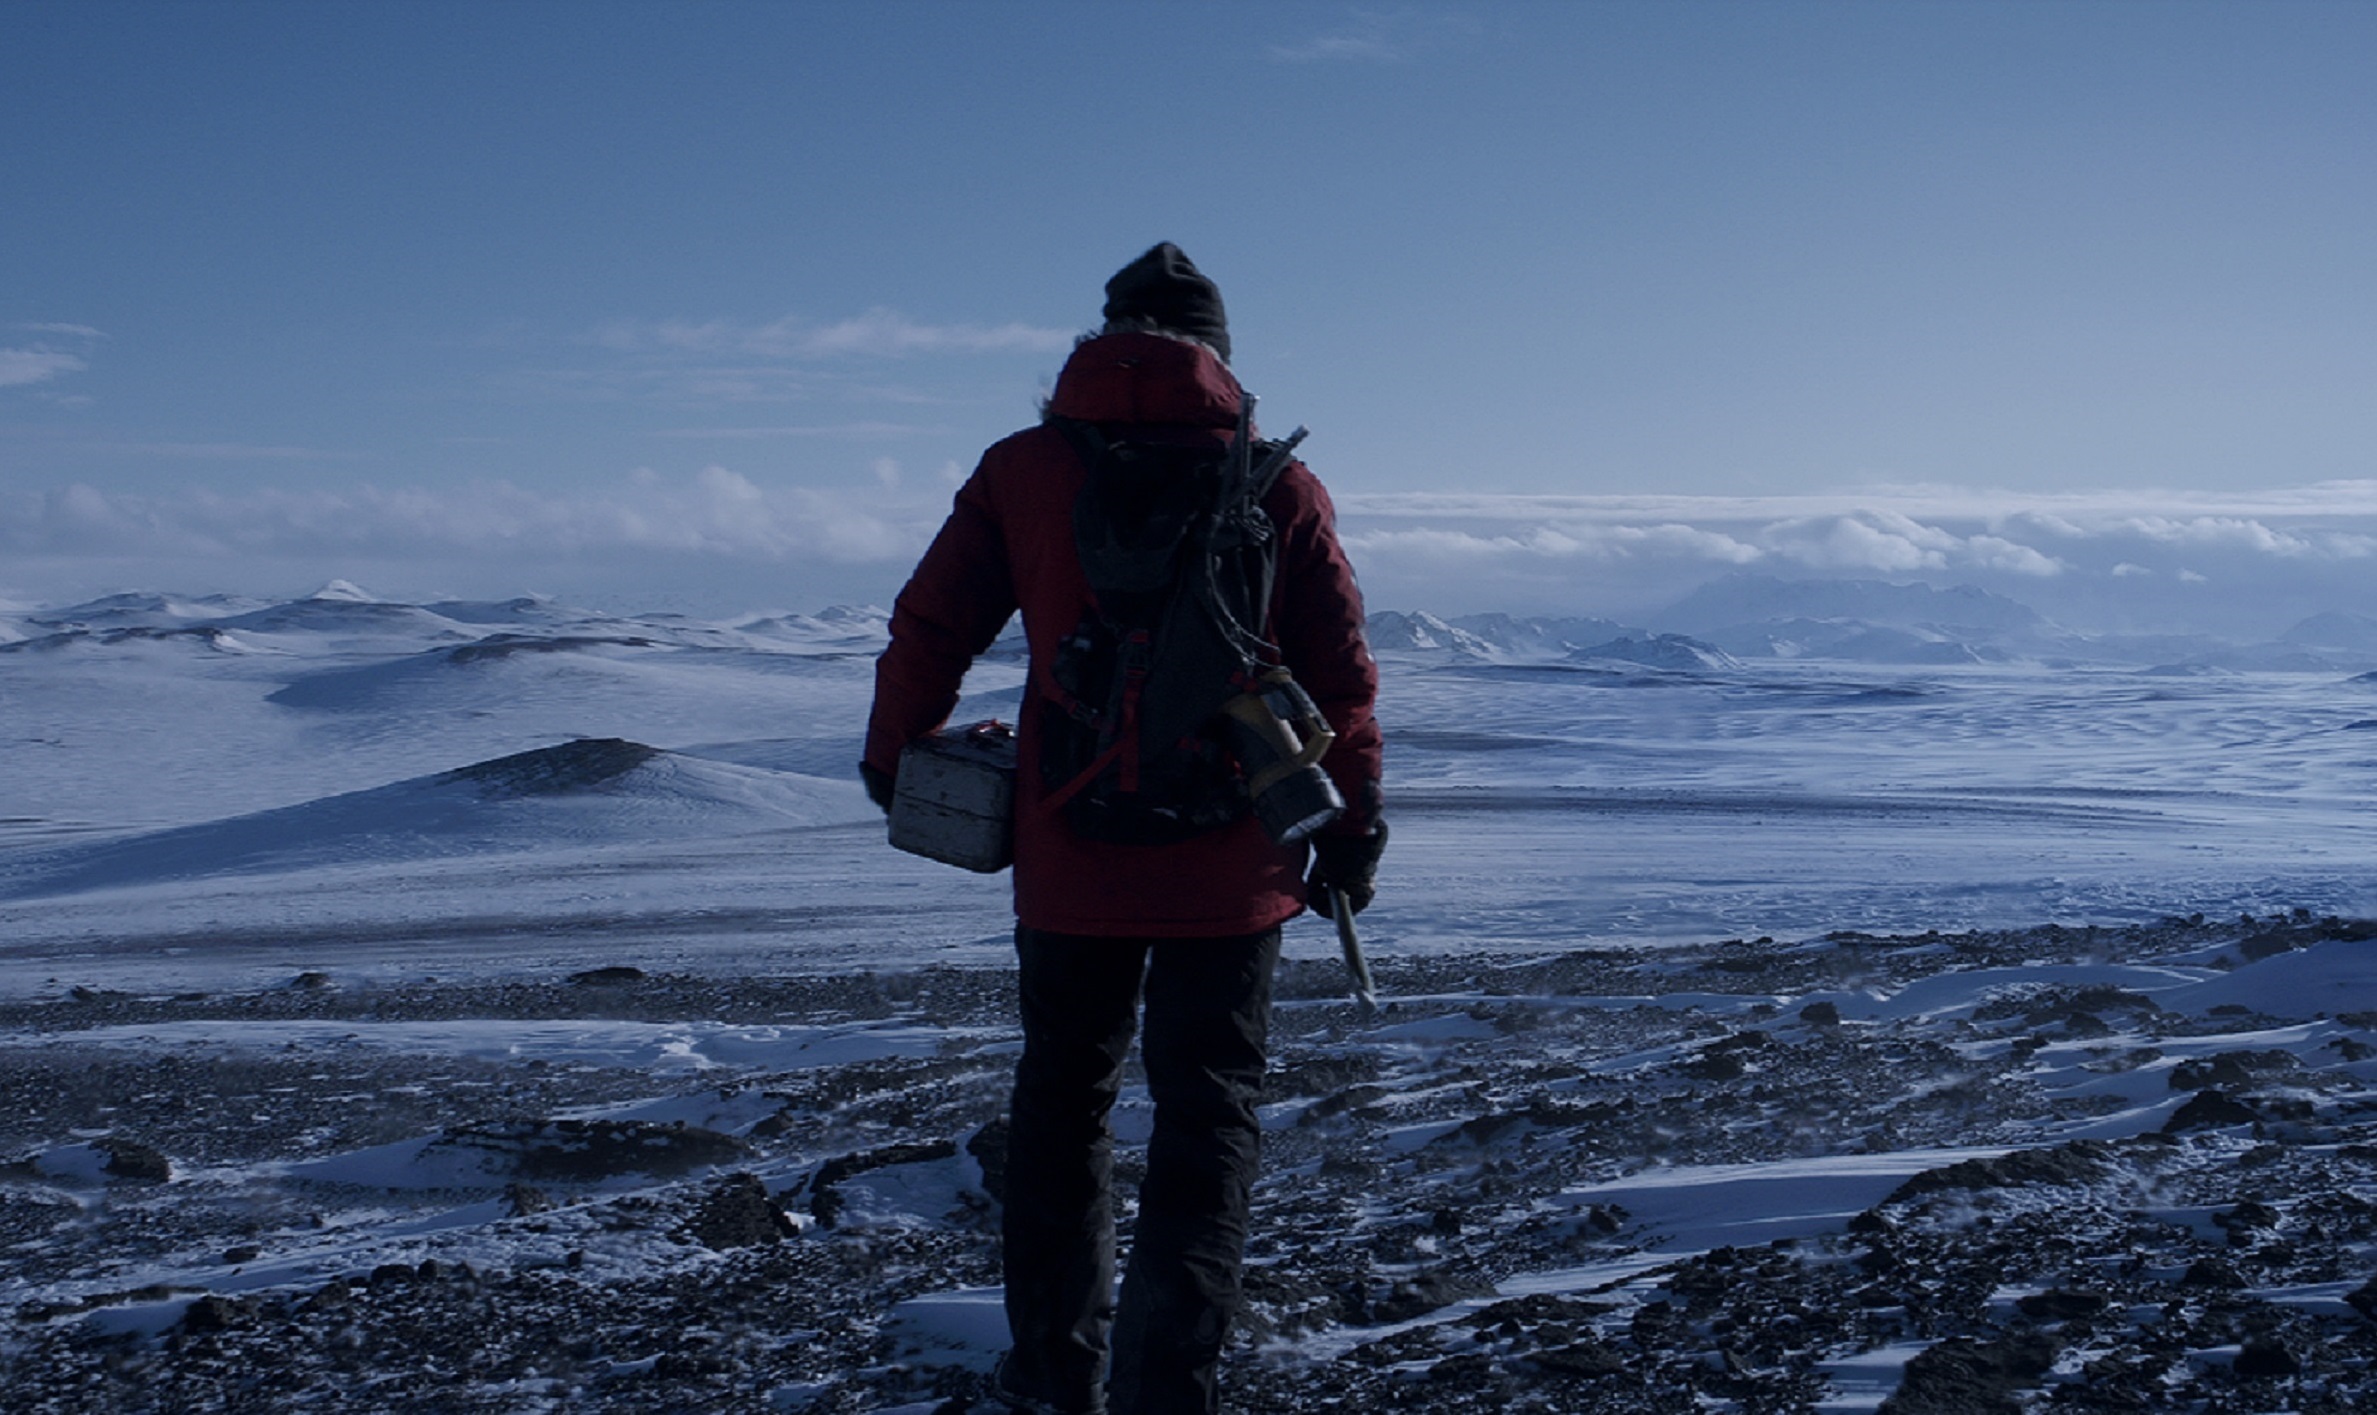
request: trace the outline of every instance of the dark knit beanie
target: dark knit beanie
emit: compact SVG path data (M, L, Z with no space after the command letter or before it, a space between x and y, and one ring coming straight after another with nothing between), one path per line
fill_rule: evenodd
M1231 354L1225 311L1218 288L1194 266L1186 254L1170 242L1163 241L1120 270L1107 282L1104 318L1112 324L1145 319L1161 329L1193 338L1212 346L1226 362Z

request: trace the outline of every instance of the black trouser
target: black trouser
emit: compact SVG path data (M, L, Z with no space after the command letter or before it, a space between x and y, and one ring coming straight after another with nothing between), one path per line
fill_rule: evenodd
M1203 1414L1218 1409L1218 1354L1239 1298L1240 1267L1260 1141L1257 1115L1279 931L1228 938L1163 939L1084 937L1017 928L1024 1047L1013 1096L1003 1225L1006 1308L1014 1344L1001 1376L1006 1389L1064 1411L1096 1411L1112 1329L1111 1396L1116 1415ZM1108 1124L1145 981L1143 1055L1156 1118L1119 1308L1113 1301L1112 1139Z

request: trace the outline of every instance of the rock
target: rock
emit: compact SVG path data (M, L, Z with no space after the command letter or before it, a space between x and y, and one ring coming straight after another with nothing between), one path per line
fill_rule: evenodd
M308 970L300 973L290 980L287 986L293 990L312 991L326 990L334 986L334 980L328 973L316 970Z
M1824 1027L1838 1027L1843 1020L1838 1006L1829 1000L1813 1002L1802 1008L1798 1014L1801 1020L1813 1026Z
M260 1250L253 1246L242 1245L229 1248L223 1252L222 1261L227 1265L238 1266L255 1261L260 1255Z
M181 1318L181 1328L185 1333L197 1334L224 1331L244 1324L250 1314L249 1304L243 1301L207 1293L193 1300Z
M2250 1086L2259 1081L2300 1070L2300 1063L2292 1054L2277 1050L2248 1050L2221 1053L2213 1056L2181 1062L2172 1069L2169 1079L2170 1088L2175 1091L2233 1090Z
M2039 1379L2053 1365L2056 1345L2041 1333L2019 1333L1985 1343L1964 1337L1949 1338L1917 1354L1907 1365L1898 1389L1880 1405L1881 1415L2021 1415L2022 1406L2015 1392Z
M984 1192L995 1202L1004 1203L1009 1124L1007 1116L1001 1115L980 1127L967 1137L964 1147L966 1153L975 1160L981 1172Z
M111 1137L94 1142L94 1148L105 1154L104 1173L113 1178L150 1183L165 1183L171 1180L171 1166L166 1156L151 1147L131 1140Z
M2182 1285L2220 1290L2238 1290L2247 1286L2246 1280L2233 1266L2218 1258L2204 1258L2193 1261L2181 1278Z
M640 982L648 975L641 969L631 965L611 965L582 971L569 975L568 982L581 986L618 986Z
M1431 1147L1452 1147L1464 1145L1486 1148L1522 1131L1529 1122L1528 1114L1512 1112L1490 1112L1469 1118L1451 1130L1428 1141Z
M352 1300L352 1286L344 1279L334 1278L307 1298L304 1305L308 1310L322 1311L345 1307Z
M2344 1301L2364 1318L2377 1323L2377 1279L2373 1279L2345 1296Z
M1738 1079L1746 1072L1746 1066L1739 1056L1730 1052L1717 1052L1712 1049L1678 1065L1678 1072L1692 1079L1713 1082L1723 1082Z
M2101 1142L2081 1140L2045 1149L2016 1150L1995 1158L1967 1160L1911 1176L1884 1203L1894 1203L1949 1190L1983 1190L2033 1184L2086 1185L2104 1178L2112 1151Z
M2252 1377L2290 1377L2300 1374L2301 1363L2278 1341L2266 1337L2246 1340L2232 1368L2237 1375Z
M2233 1238L2250 1231L2274 1228L2280 1223L2281 1215L2266 1204L2247 1199L2228 1210L2212 1214L2211 1221L2216 1225L2230 1232Z
M904 1164L921 1163L951 1158L957 1153L956 1141L945 1139L931 1142L898 1144L838 1157L821 1166L810 1183L810 1211L822 1226L832 1228L842 1208L842 1199L833 1187L841 1181L872 1170Z
M2102 1312L2109 1304L2107 1298L2097 1293L2057 1289L2022 1297L2017 1303L2019 1312L2035 1321L2058 1322L2087 1318Z
M715 1251L774 1243L799 1232L795 1223L776 1206L762 1181L747 1171L724 1176L711 1189L687 1226L688 1235Z
M520 1181L585 1183L630 1173L670 1176L707 1165L723 1165L743 1159L747 1148L736 1138L701 1127L614 1119L525 1121L450 1130L437 1144L482 1150L506 1158Z
M1538 1368L1558 1375L1582 1377L1601 1377L1620 1374L1627 1369L1627 1361L1621 1353L1595 1340L1587 1339L1533 1353L1527 1359Z
M1492 1360L1483 1353L1467 1352L1448 1356L1434 1363L1428 1370L1429 1379L1439 1381L1475 1381L1491 1374Z
M2176 1134L2190 1129L2217 1128L2250 1123L2260 1118L2252 1108L2217 1090L2205 1090L2199 1092L2169 1117L2162 1128L2165 1133Z
M1393 1284L1386 1294L1370 1303L1369 1323L1388 1324L1408 1321L1467 1298L1491 1291L1491 1286L1439 1269L1421 1272Z

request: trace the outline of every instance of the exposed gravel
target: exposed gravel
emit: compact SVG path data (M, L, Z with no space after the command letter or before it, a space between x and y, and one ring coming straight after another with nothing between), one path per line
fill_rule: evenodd
M2326 1018L2317 1047L2252 1012L2169 1013L2133 990L2010 982L1957 1015L1862 1021L1806 998L2054 960L2252 962L2377 932L2350 921L2280 917L2133 928L1770 941L1540 958L1377 960L1394 1012L1367 1027L1338 998L1334 963L1297 960L1284 969L1246 1316L1230 1358L1230 1398L1244 1410L1811 1410L1846 1362L1897 1352L1896 1412L2036 1410L2351 1411L2377 1407L2377 1094L2356 1068L2377 1056L2377 1017ZM847 1411L963 1403L984 1391L981 1366L922 1352L894 1308L911 1297L997 1283L996 1201L1012 975L935 969L850 978L611 977L161 998L92 993L0 1008L0 1096L0 1402L13 1411ZM933 1052L784 1070L676 1072L308 1046L293 1050L82 1045L73 1032L171 1022L419 1021L484 1018L922 1024L948 1031ZM1910 1173L1863 1210L1773 1241L1675 1253L1658 1226L1593 1187L1661 1170L1937 1149L2001 1150ZM2112 1111L2110 1095L2067 1080L2148 1071L2177 1105L2145 1132L2059 1140ZM359 1155L407 1147L472 1179L456 1187L391 1189L319 1175ZM101 1142L127 1147L127 1173L73 1168ZM144 1178L135 1145L167 1166Z

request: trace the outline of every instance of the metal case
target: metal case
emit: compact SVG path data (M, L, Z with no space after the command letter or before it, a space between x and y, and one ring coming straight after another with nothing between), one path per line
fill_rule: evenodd
M1007 725L994 720L936 734L909 745L902 753L889 823L889 842L896 848L976 872L994 873L1012 864L1014 795L1017 757L1016 736Z

